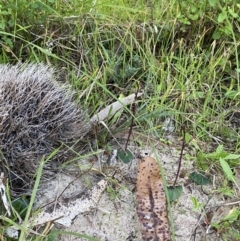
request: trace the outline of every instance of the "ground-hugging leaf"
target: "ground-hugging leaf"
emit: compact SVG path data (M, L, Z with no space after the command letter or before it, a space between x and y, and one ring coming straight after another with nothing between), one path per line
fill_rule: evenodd
M143 157L139 162L138 166L137 183L137 193L136 191L137 199L137 212L139 219L141 227L142 237L142 241L154 240L159 241L171 241L171 236L169 223L167 209L166 199L163 182L161 177L159 168L156 160L150 157Z
M117 155L120 160L124 163L130 163L130 162L133 158L133 154L130 152L132 151L126 150L127 151L119 150Z
M177 200L181 195L183 191L183 190L182 186L175 186L173 187L168 187L167 190L168 188L169 201L171 202Z
M27 210L29 204L27 200L24 198L18 198L12 201L12 205L21 217L24 218L26 214L26 210Z
M194 181L196 184L201 185L206 185L210 183L211 182L210 178L206 176L204 172L192 172L190 175L190 179Z

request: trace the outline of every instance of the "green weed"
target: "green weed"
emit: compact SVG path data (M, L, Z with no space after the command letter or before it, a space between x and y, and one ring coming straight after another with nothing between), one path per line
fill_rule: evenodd
M211 227L217 230L218 234L221 235L222 239L225 240L237 240L240 238L239 227L239 220L240 210L235 208L234 208L230 210L228 214L221 218L222 219L216 222L212 223L211 222Z
M233 168L238 166L239 162L240 155L230 153L223 149L223 145L219 145L215 151L211 153L206 153L200 152L198 156L198 161L197 163L202 169L207 170L211 165L215 167L215 170L221 168L222 172L227 180L233 182L239 190L239 187L237 183L233 172Z

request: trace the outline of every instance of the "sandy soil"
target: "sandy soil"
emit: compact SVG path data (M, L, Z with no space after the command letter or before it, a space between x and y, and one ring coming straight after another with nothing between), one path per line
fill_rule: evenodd
M42 185L36 201L36 206L41 206L52 201L61 194L61 195L55 203L55 208L61 204L65 205L70 202L79 198L84 198L86 191L104 177L100 174L101 172L108 177L109 182L108 187L102 194L99 202L94 206L85 212L74 218L70 227L66 227L56 224L55 228L86 234L96 238L102 241L141 241L141 236L140 227L136 211L135 189L137 157L129 164L125 164L116 159L109 164L110 153L103 153L93 157L80 160L76 166L68 169L58 175L56 179L50 180ZM194 160L183 160L181 172L187 175L180 175L177 185L183 185L183 192L179 199L175 201L171 204L171 212L173 223L174 237L176 241L188 241L220 240L216 232L209 227L211 220L218 220L223 213L228 213L232 207L224 206L225 200L222 196L212 193L216 188L216 183L220 181L215 178L214 183L202 187L189 180L189 175L194 169ZM177 147L168 147L164 146L156 148L152 148L147 146L139 148L133 145L128 148L137 156L142 155L151 156L159 160L164 170L166 180L168 185L172 185L176 176L180 152ZM61 237L61 241L74 240L88 240L67 235ZM85 173L82 177L76 179L79 169L89 170L91 166L91 169ZM195 210L192 200L193 197L197 200L201 208ZM209 216L208 214L212 214L211 218Z

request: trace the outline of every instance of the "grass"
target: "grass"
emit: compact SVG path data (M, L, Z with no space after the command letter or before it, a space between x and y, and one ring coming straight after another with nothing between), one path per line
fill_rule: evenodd
M239 134L237 128L232 127L229 117L239 110L240 81L239 76L239 25L238 6L236 1L202 1L196 5L193 0L177 1L131 1L116 0L114 4L110 1L105 0L85 1L54 1L48 0L42 1L10 0L4 5L0 5L1 16L0 23L1 48L0 53L0 63L15 63L19 61L30 62L46 62L60 69L64 81L68 81L77 92L77 100L81 103L91 116L115 100L121 95L127 96L138 89L144 90L144 97L139 101L135 121L138 129L157 138L163 138L162 123L167 116L171 116L175 121L177 134L181 133L181 126L186 126L187 132L200 143L207 143L204 152L209 152L221 143L229 152L238 153L240 146ZM129 112L123 112L121 117L123 121L115 128L115 124L108 120L106 122L110 129L114 127L114 131L129 127L131 120ZM108 133L100 128L102 138L99 142L101 146L105 146ZM205 168L197 163L198 168ZM216 170L221 166L216 163Z

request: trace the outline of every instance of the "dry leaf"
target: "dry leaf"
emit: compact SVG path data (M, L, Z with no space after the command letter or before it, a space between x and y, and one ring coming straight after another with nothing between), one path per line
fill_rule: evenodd
M139 161L138 169L137 182L137 211L141 226L142 238L143 241L170 241L171 239L167 210L165 193L163 183L160 175L160 171L156 160L150 157L145 157Z

